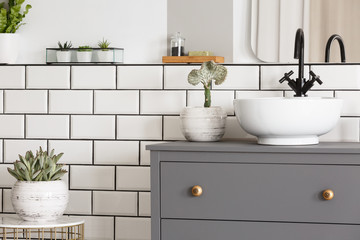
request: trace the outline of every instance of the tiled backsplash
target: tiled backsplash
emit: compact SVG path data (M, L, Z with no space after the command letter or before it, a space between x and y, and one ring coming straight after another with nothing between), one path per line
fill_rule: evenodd
M86 239L150 239L150 165L149 152L144 149L146 145L163 141L184 140L179 128L179 113L184 106L203 105L203 93L201 85L193 86L187 83L187 74L200 65L87 65L59 66L33 65L21 66L0 66L0 189L0 213L7 214L13 213L10 198L11 187L15 181L6 170L17 157L17 153L23 154L29 149L36 150L39 146L65 153L61 162L66 163L69 171L64 180L68 182L70 193L70 201L66 214L83 216L86 221ZM213 105L222 105L229 114L225 137L229 139L254 138L244 132L236 121L232 104L233 99L248 97L276 97L293 95L288 86L278 82L285 72L293 70L296 77L297 65L284 65L265 64L261 65L227 65L229 75L223 85L215 86L212 92ZM360 65L307 65L305 70L307 74L310 67L325 83L309 92L310 96L335 96L345 100L342 117L337 127L331 132L321 137L321 141L350 141L359 142L360 96Z

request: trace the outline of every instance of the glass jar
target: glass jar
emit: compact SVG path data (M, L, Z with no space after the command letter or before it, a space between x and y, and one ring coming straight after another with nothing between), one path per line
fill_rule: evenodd
M183 56L185 55L184 52L185 38L182 37L180 33L181 32L177 32L171 37L170 46L170 56Z

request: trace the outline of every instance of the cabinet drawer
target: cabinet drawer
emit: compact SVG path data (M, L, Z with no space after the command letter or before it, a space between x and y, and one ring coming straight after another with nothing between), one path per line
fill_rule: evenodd
M309 239L310 240L338 240L342 239L351 240L358 240L360 237L360 230L359 226L353 225L318 224L290 223L251 222L221 221L177 220L170 220L162 220L162 229L161 240L182 240L186 239L207 240L232 240L236 239L247 240L259 239L274 240L284 239L299 240Z
M161 185L160 189L161 199L161 218L239 220L281 221L331 223L360 223L360 166L322 165L292 165L270 164L239 164L217 163L193 163L161 162ZM193 185L200 185L204 191L201 196L195 197L190 193ZM331 200L324 200L321 193L326 189L332 189L335 197Z

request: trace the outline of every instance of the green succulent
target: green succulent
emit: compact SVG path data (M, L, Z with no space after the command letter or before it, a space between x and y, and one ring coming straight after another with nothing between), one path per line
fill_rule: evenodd
M25 17L26 15L32 7L32 6L28 4L25 6L25 10L21 13L21 9L22 5L25 1L26 0L9 0L8 3L8 8L5 8L5 4L4 2L0 3L0 33L14 33L18 30L20 26L24 25L26 23L21 23Z
M82 52L91 51L92 51L92 48L90 46L86 45L84 46L80 46L78 47L78 51Z
M58 45L61 51L65 51L69 50L72 46L72 44L70 40L69 43L67 41L63 44L62 45L60 41L58 41Z
M213 61L207 61L209 62L204 62L199 70L195 69L190 72L188 76L188 82L193 85L198 85L196 84L202 83L204 87L205 93L205 100L204 107L210 107L211 105L211 95L210 91L213 79L215 81L215 85L219 85L223 83L227 75L227 70L224 66L220 65L218 65Z
M40 147L40 151L36 151L36 155L33 154L32 151L27 151L24 157L19 154L19 160L14 161L14 169L8 168L8 172L19 181L52 181L59 180L67 171L61 168L65 165L63 164L57 164L63 153L56 155L54 153L54 148L50 153L50 155Z
M98 42L99 49L100 48L104 50L108 50L109 47L111 43L106 40L103 38L103 40Z

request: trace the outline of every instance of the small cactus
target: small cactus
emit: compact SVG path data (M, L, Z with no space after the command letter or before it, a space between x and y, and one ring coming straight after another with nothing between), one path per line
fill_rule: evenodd
M19 160L14 161L14 169L8 168L8 172L19 181L52 181L59 180L67 171L61 168L65 165L63 164L57 164L63 153L57 154L59 155L54 155L54 148L50 153L50 155L40 147L40 151L36 151L36 157L31 151L27 151L24 157L19 154Z

